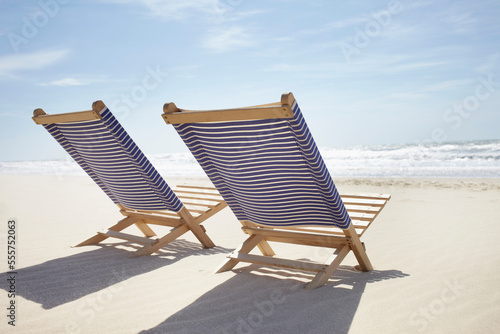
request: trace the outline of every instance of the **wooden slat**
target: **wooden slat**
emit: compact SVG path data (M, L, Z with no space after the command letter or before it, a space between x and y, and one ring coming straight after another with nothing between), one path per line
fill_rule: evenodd
M335 227L291 227L287 228L282 226L281 229L292 231L298 231L302 232L322 234L340 236L344 237L345 236L342 229ZM371 223L371 222L352 221L355 228L359 236L361 236Z
M343 203L346 205L364 205L373 206L384 207L387 202L388 201L382 200L369 199L355 198L342 198Z
M178 185L175 187L182 188L195 189L210 190L218 192L216 188L212 187L203 187L199 186L183 185Z
M390 200L391 196L390 194L374 193L355 193L357 194L351 193L343 193L340 195L342 198L347 197L352 198L371 199L377 199L386 200L386 201Z
M219 193L213 192L209 192L193 191L183 190L175 189L175 192L178 193L196 194L203 195L208 195L213 196L222 197Z
M364 221L356 220L352 220L352 223L355 227L356 228L366 229L371 223L371 221Z
M100 119L103 117L96 111L94 110L90 110L88 111L74 112L62 114L50 115L47 114L45 115L34 116L33 119L36 124L43 124L62 123L93 120Z
M357 205L345 205L346 208L348 212L356 212L375 213L375 214L378 213L382 210L382 207L367 206Z
M167 124L180 124L189 123L212 122L246 120L266 119L287 118L293 117L293 112L289 106L272 106L268 107L244 108L230 109L208 110L195 111L181 110L177 112L161 114Z
M230 254L228 258L243 262L253 263L257 264L273 266L299 270L317 272L325 269L326 265L317 263L309 262L298 260L293 260L281 258L264 256L251 254L238 253L236 254Z
M351 218L352 219L368 221L373 221L376 216L375 214L369 213L352 212L348 214Z
M187 206L196 206L201 207L214 208L216 205L217 204L213 205L205 204L192 202L184 201L183 200L183 204Z
M136 210L125 209L120 211L123 215L132 215L144 217L146 216L149 217L159 217L160 219L165 218L177 218L178 216L179 215L175 212L171 211L156 211Z
M180 217L178 216L173 217L142 213L126 211L125 210L124 214L130 217L132 217L145 220L150 224L157 225L169 226L173 227L177 226L180 222Z
M194 212L195 213L202 214L208 211L209 210L211 209L205 210L200 210L188 208L188 211L192 213Z
M190 191L195 190L193 191L198 191L203 194L211 194L219 196L221 196L217 189L212 187L205 187L187 186L176 186L174 189L174 191L178 191L183 192Z
M340 228L334 227L324 227L316 226L312 227L304 226L297 226L295 227L280 227L280 229L287 230L295 231L299 231L311 233L316 233L323 234L321 233L334 234L332 233L338 234L337 232L341 233L343 235L342 231Z
M339 239L330 239L333 238L340 238L340 235L335 235L331 234L327 235L326 234L312 238L307 234L303 234L290 238L285 238L287 237L277 235L265 236L265 241L287 243L300 245L332 248L336 248L341 246L348 241L340 242Z
M133 210L125 208L124 208L119 212L122 214L126 216L130 213L133 214L143 214L151 216L158 217L176 218L179 216L176 212L168 210L157 211L139 210Z
M196 217L195 221L198 223L201 223L214 215L219 212L226 207L227 207L227 203L224 201L217 203L214 207L208 210L204 213L197 217Z
M344 237L339 237L334 235L330 235L307 232L308 233L297 232L290 230L280 230L264 228L241 227L244 233L264 236L265 240L272 241L281 242L305 245L335 248L348 243L348 239Z
M181 224L181 222L180 218L175 219L163 220L154 219L153 217L149 218L143 218L142 220L147 224L161 226L171 227L175 227Z
M217 199L213 199L203 198L188 196L179 195L178 197L181 199L191 199L203 201L212 202L221 202L221 200Z
M222 196L218 194L214 193L200 192L182 191L176 190L175 192L179 197L182 196L186 196L182 194L186 194L200 199L205 199L209 198L209 199L214 199L219 201L222 200ZM211 198L209 197L214 197L216 198Z
M146 238L121 232L109 231L109 230L105 232L98 232L98 234L103 235L108 237L112 237L121 239L134 242L145 245L153 244L156 240Z
M386 194L368 194L370 193L362 194L351 194L341 194L342 200L346 206L357 206L361 205L363 206L378 207L383 208L390 199L392 195Z

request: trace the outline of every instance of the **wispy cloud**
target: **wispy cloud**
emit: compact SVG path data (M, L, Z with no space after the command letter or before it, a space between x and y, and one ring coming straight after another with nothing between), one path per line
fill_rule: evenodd
M233 26L225 29L217 29L210 31L208 36L204 42L203 46L215 52L226 52L238 48L247 47L255 45L255 41L253 39L251 34L241 27L237 26Z
M192 11L199 11L204 13L217 14L223 14L226 9L222 6L220 1L216 0L185 0L181 1L159 0L143 0L144 3L155 15L169 19L182 19L188 16L190 16Z
M235 8L241 1L204 0L184 0L180 1L168 0L142 0L142 4L149 10L152 15L166 19L173 20L179 20L188 18L197 13L202 13L212 15L221 16ZM121 4L137 4L137 1L133 0L103 0L107 2Z
M64 79L52 81L51 82L43 83L39 84L39 86L57 86L61 87L76 86L88 85L89 83L88 81L84 81L79 79L71 78L64 78Z
M450 24L453 28L455 33L460 34L470 34L475 32L475 27L477 23L477 19L476 19L469 13L457 13L459 14L450 15L445 17L445 21Z
M303 30L301 34L308 35L315 35L327 33L331 33L332 31L337 30L348 27L352 27L357 25L368 21L369 17L365 15L365 16L354 17L336 21L330 22L320 27Z
M446 65L443 61L421 60L417 58L405 57L396 55L391 57L382 55L379 56L374 56L368 59L359 61L354 66L348 66L343 62L334 62L302 63L293 64L287 63L280 63L269 67L265 70L271 72L294 72L315 73L319 72L324 74L330 73L330 76L339 77L355 74L362 74L366 76L371 75L380 75L398 73L403 73L433 68Z
M62 49L60 50L47 50L26 54L14 54L0 57L0 79L10 76L16 72L28 70L36 70L48 67L62 59L70 52L66 49Z
M396 92L398 93L393 93L385 95L385 99L388 100L407 100L405 101L412 100L418 100L424 98L425 98L429 95L423 93L415 92Z
M474 79L458 79L456 80L448 80L433 84L426 87L425 88L426 91L436 92L437 91L456 91L464 88L471 85L476 82Z
M494 72L500 72L500 53L494 53L489 55L484 55L486 56L486 60L477 67L477 72L483 74L488 74Z

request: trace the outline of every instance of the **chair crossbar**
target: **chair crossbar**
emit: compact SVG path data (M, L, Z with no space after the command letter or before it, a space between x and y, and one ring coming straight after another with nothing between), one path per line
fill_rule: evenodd
M274 257L270 257L259 255L239 253L233 253L227 256L231 259L243 262L266 265L270 266L286 268L305 271L318 272L325 269L326 265L322 264L299 260L293 260L282 258Z
M134 235L126 233L107 230L109 231L102 231L97 233L100 235L121 239L133 242L144 245L149 245L155 242L157 240L155 239L151 239Z
M273 229L257 227L242 227L242 229L245 233L264 236L265 240L305 245L326 247L335 248L339 247L341 245L349 244L349 238L328 235L305 231L303 232L296 232L292 230Z
M293 117L293 112L289 106L272 106L268 107L241 108L235 109L225 109L205 111L198 111L178 110L174 112L167 112L162 115L167 124L178 124L204 122L209 122L232 121L254 119L273 119L280 118L280 119ZM169 109L168 105L165 109Z
M54 115L47 115L44 111L40 109L36 109L35 112L39 114L32 118L36 124L44 125L42 124L64 123L85 121L96 120L103 118L100 113L95 110L84 111L76 112Z

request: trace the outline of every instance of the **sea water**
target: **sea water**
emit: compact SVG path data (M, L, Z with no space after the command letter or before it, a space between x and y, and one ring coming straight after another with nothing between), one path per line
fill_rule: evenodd
M332 177L447 177L470 178L482 177L486 178L500 177L500 140L476 141L441 143L386 145L376 145L345 147L319 147L320 151ZM83 171L68 155L67 160L34 161L0 162L0 173L7 174L81 175L85 175ZM162 154L148 155L149 159L161 174L165 176L201 176L205 175L190 153Z

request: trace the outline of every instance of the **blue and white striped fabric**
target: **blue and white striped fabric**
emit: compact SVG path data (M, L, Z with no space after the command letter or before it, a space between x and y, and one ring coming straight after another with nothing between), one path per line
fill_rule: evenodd
M262 225L276 227L308 225L313 226L336 226L344 229L348 227L351 221L298 106L295 102L293 107L294 117L290 119L277 119L181 124L174 125L179 134L240 221L246 220Z
M120 204L129 209L142 210L171 210L177 212L183 207L182 203L133 141L108 109L104 108L101 112L102 119L97 120L49 124L44 126L48 131L103 190L112 200L116 204Z

